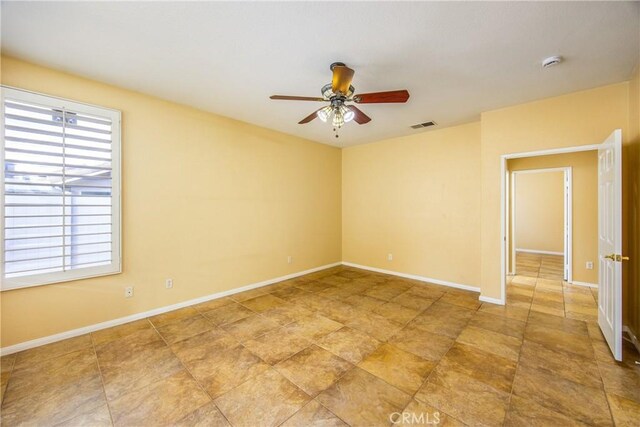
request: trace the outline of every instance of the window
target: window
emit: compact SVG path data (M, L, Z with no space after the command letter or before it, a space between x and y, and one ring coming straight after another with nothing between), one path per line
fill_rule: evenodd
M1 176L2 182L0 222L3 227L0 257L1 289L5 290L117 273L121 272L120 245L120 112L10 88L2 87L2 146L0 152Z

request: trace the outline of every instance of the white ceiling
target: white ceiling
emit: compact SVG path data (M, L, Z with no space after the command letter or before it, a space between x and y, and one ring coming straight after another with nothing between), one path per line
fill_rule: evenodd
M208 2L2 2L2 51L9 55L320 142L346 146L425 131L409 129L410 125L434 119L440 127L477 120L480 112L555 95L627 80L638 60L640 31L638 2L502 2L492 3L470 2L282 3ZM347 124L336 141L330 125L317 120L303 126L296 123L321 105L317 103L268 100L270 94L319 96L321 86L331 81L330 62L342 61L356 70L353 84L359 93L407 88L412 95L407 104L365 105L360 106L373 120L367 125ZM542 71L540 60L558 53L567 59L559 66Z

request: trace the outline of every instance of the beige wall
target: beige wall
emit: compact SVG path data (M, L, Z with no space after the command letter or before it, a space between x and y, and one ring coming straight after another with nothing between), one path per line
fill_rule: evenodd
M480 285L480 129L479 122L373 143L343 149L343 261L474 286ZM386 260L389 253L393 253L393 261Z
M628 82L621 83L482 113L481 118L482 222L481 226L482 240L482 265L481 274L482 295L500 299L501 269L500 263L501 243L500 204L500 156L505 154L601 143L614 129L622 128L624 145L630 144L628 133ZM623 230L625 237L625 246L629 241L629 229L626 225Z
M564 249L564 172L558 172L516 174L515 191L515 237L516 249L534 250L538 251L562 253Z
M500 154L600 143L616 128L622 128L625 151L624 177L625 195L624 250L635 260L625 266L625 320L640 325L637 271L640 240L636 238L640 178L637 173L640 120L638 73L631 83L621 83L483 113L480 122L340 150L154 98L3 57L1 83L123 110L123 240L124 274L113 276L1 293L2 346L9 345L341 260L480 287L483 296L500 298ZM135 285L135 298L123 299L123 287ZM173 290L165 290L162 283L167 276L176 281ZM292 265L286 263L287 254L295 257ZM393 262L386 261L387 253L394 253Z
M598 283L598 247L597 224L598 219L597 204L597 154L596 150L583 152L513 159L509 160L508 165L510 171L533 169L565 167L572 166L573 200L572 206L573 232L572 246L573 254L573 280L588 283ZM558 201L561 218L563 218L563 203L562 198ZM593 261L594 269L586 270L586 261ZM518 175L518 180L525 176L531 176L530 174ZM545 173L536 175L551 175ZM519 219L515 221L517 227Z
M2 84L122 110L123 244L123 273L119 275L12 291L2 292L2 347L257 282L341 260L341 151L337 149L147 96L3 57L2 64ZM124 299L124 286L135 286L135 297ZM174 289L164 289L164 278L174 278ZM287 264L287 255L293 255L293 264Z

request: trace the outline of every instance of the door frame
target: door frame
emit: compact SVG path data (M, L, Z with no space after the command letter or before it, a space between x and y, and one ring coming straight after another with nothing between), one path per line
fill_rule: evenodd
M500 207L501 223L500 237L501 241L500 245L501 249L501 263L500 267L501 277L501 299L499 303L503 305L506 303L506 278L508 274L508 268L506 260L506 255L508 250L507 229L507 215L506 208L509 195L507 192L507 160L518 158L570 153L597 150L601 144L584 145L525 152L519 152L500 155L501 173L500 195L501 203Z
M509 213L511 221L507 231L507 236L511 236L510 244L511 246L511 252L509 274L513 276L516 272L516 209L517 176L527 174L563 172L563 246L564 280L572 283L573 277L572 252L572 232L573 228L572 205L573 200L572 179L572 166L565 167L556 167L518 170L510 172L510 206L511 208ZM508 188L505 192L509 192Z

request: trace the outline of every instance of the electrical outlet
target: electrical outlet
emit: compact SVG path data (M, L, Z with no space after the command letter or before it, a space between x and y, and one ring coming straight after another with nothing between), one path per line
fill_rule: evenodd
M288 265L289 264L293 263L292 262L292 258L293 259L291 255L290 254L287 258Z
M591 261L587 261L586 264L586 269L592 270L593 268L593 262Z
M169 278L165 280L165 285L166 289L169 289L173 288L173 280L170 278Z
M125 287L125 298L129 298L133 297L134 289L132 286L128 286L130 287Z
M387 257L388 262L389 261L392 261L393 259L393 254L391 253L389 253Z

